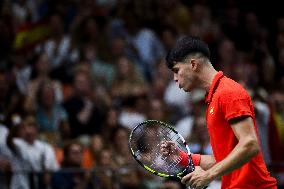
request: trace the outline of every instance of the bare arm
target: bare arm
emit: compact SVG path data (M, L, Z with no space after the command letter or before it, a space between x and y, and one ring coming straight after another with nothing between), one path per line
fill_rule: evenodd
M247 162L253 157L259 153L260 149L254 127L253 121L251 117L247 117L242 119L232 120L230 123L234 133L238 140L238 143L229 155L223 160L214 165L213 167L208 170L209 172L209 176L214 179L214 178L218 178L240 167Z
M207 170L214 166L216 162L215 157L212 155L201 155L200 166L203 170Z
M214 160L208 156L207 162L203 157L204 163L204 169L199 168L183 177L181 181L188 186L196 188L202 188L207 185L212 181L240 167L247 162L253 157L258 154L260 149L255 131L253 122L252 118L248 117L241 117L230 121L230 124L237 139L238 139L238 143L225 159L217 163L210 168L210 163L214 164ZM207 171L206 168L209 168Z

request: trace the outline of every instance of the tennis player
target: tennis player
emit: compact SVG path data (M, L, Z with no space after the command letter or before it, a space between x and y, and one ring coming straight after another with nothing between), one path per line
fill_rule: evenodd
M186 36L178 40L173 48L169 52L166 58L167 65L174 73L174 79L180 88L187 92L197 89L202 89L206 91L205 101L207 104L206 119L210 140L214 155L200 155L200 163L193 172L188 174L182 178L182 183L195 189L200 189L206 186L212 181L221 177L222 179L222 189L276 189L276 179L271 176L266 167L260 148L256 125L255 115L252 101L246 90L239 84L233 80L223 75L221 71L216 71L210 61L210 51L207 44L198 38Z

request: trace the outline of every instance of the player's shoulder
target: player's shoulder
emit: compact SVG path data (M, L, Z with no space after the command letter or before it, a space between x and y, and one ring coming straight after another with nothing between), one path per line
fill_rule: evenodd
M235 81L234 80L227 77L223 77L220 82L219 86L216 92L218 95L219 96L223 98L234 99L239 98L237 99L244 98L250 98L250 96L247 90L239 83Z

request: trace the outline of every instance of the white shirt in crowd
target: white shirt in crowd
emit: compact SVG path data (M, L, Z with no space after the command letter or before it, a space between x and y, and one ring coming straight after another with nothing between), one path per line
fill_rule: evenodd
M7 146L5 143L0 144L0 157L4 158L10 162L12 167L13 175L11 181L10 189L30 189L29 181L29 177L28 173L31 171L45 171L43 170L51 171L55 171L59 169L59 165L56 159L54 151L51 145L42 141L37 140L31 145L27 143L27 142L23 140L18 138L13 140L19 152L18 154L13 153ZM0 183L1 186L1 180Z

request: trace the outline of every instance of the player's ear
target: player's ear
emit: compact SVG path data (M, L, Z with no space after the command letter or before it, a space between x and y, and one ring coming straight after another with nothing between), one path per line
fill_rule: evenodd
M194 71L198 69L199 63L197 59L191 59L190 62L191 69Z

